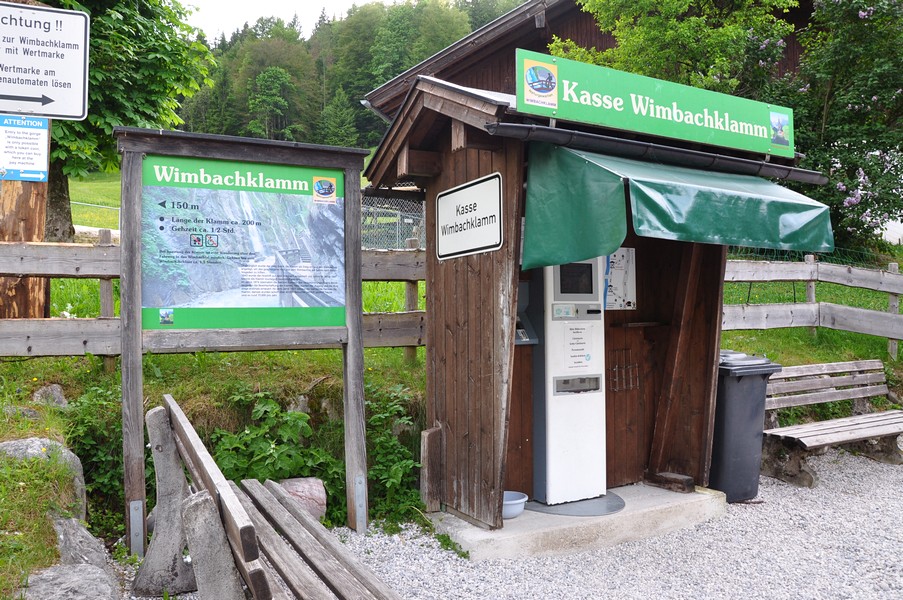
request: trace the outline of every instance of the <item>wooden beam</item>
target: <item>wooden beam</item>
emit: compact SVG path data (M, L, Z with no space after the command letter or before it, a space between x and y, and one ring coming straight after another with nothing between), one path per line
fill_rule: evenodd
M667 449L680 441L673 439L674 425L683 379L682 374L690 340L689 323L695 302L702 259L702 251L698 242L684 245L676 291L668 352L664 371L662 389L658 401L648 471L653 478L668 471L667 462Z
M760 330L791 327L810 327L819 325L819 304L788 303L784 304L738 305L723 305L722 331L750 329L756 329Z
M402 179L409 177L432 177L439 174L442 170L441 163L441 158L439 154L435 152L411 149L406 142L398 154L397 163L397 178Z
M141 318L141 201L143 152L123 152L121 167L122 190L121 197L121 253L120 274L125 274L121 278L121 375L125 513L130 516L140 502L141 508L141 523L146 523L146 492L144 446L142 329ZM141 532L131 532L131 519L126 519L126 536L131 553L143 556L147 538L146 525Z
M416 249L410 250L362 250L362 280L367 281L421 281L426 279L426 250Z
M441 474L441 428L437 426L421 431L421 458L420 489L421 497L427 512L437 512L441 509L440 500Z
M120 273L120 248L109 243L97 245L60 243L26 242L13 243L9 242L0 242L0 275L78 278L118 278Z
M494 152L501 150L503 146L503 140L495 136L489 135L486 131L472 127L458 120L453 119L451 123L451 149L453 153L465 149L469 149L486 150Z

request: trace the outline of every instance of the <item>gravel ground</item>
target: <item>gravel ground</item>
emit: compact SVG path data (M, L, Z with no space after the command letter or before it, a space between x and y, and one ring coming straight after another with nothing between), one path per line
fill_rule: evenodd
M903 466L885 465L835 449L809 460L821 479L816 489L799 488L762 476L757 498L749 503L728 504L727 515L682 531L608 548L556 557L469 561L441 548L434 537L413 526L394 536L372 530L363 536L343 527L333 530L340 540L405 599L577 600L582 599L795 599L903 599ZM198 598L193 593L179 598Z
M903 590L903 466L886 465L831 449L827 454L809 459L821 481L815 489L800 489L770 478L761 477L759 494L753 502L728 505L727 515L679 532L609 548L550 558L525 558L471 562L439 547L435 539L412 528L392 537L374 531L362 536L347 529L335 530L340 539L405 599L605 599L763 598L774 599L901 599Z

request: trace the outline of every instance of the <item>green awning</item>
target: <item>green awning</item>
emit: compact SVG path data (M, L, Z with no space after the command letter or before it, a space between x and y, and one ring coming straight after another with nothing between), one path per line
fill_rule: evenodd
M704 243L780 249L831 252L834 247L828 207L803 195L758 177L720 173L624 159L542 143L531 143L529 151L523 261L523 269L571 262L609 254L621 245L626 236L626 198L630 201L634 229L639 236Z

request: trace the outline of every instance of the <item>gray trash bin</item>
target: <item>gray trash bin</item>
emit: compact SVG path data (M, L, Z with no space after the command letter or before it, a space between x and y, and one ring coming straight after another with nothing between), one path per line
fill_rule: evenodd
M709 487L725 492L728 502L737 502L753 498L757 495L762 451L763 430L767 381L770 375L781 370L782 366L763 358L725 350L721 354L719 370Z

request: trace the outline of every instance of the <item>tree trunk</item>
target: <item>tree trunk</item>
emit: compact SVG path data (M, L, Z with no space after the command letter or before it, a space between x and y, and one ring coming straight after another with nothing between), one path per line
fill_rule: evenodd
M45 233L45 240L49 242L73 242L75 231L72 220L68 179L62 169L63 165L61 161L51 160L49 170L49 184L47 196L47 209Z
M43 242L47 192L47 184L42 182L0 181L0 241L9 242ZM0 318L42 318L49 315L49 280L45 278L27 277L0 277Z

